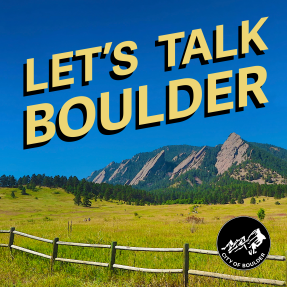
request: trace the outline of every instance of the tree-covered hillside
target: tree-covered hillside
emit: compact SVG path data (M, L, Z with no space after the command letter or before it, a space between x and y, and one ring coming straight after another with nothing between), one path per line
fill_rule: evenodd
M228 170L233 171L229 174L234 179L262 184L266 183L271 184L287 184L287 150L267 144L251 143L244 140L237 134L231 133L224 143L213 147L200 147L184 145L168 146L163 147L150 152L140 153L119 163L111 163L103 169L94 172L87 180L99 183L106 183L126 185L131 185L135 188L148 191L159 190L165 188L184 188L191 191L198 185L209 184L212 180L221 175Z
M279 199L286 196L287 192L287 185L272 185L253 183L236 180L230 177L230 172L226 172L220 177L215 177L208 183L197 184L192 187L184 181L180 182L178 186L158 189L150 192L133 188L132 186L114 185L105 183L97 184L89 182L85 179L80 180L76 177L57 176L53 177L42 175L23 176L17 181L15 177L2 175L0 178L0 187L6 187L17 188L25 191L25 195L29 196L29 190L37 191L41 186L46 186L52 188L60 187L74 195L74 204L87 207L91 206L93 200L117 200L123 203L139 205L152 204L156 205L161 204L176 204L180 203L197 204L222 204L236 202L240 204L245 198L263 195L264 196L274 197Z

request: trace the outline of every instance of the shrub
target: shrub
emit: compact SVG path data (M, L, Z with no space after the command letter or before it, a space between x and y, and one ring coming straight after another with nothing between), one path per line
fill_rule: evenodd
M134 212L134 216L138 216L138 213L136 212Z
M280 205L280 203L281 202L277 201L276 200L275 205Z
M27 191L26 193L26 188L24 186L21 191L21 194L24 195L28 195Z
M187 217L186 221L190 223L201 224L199 223L204 223L204 218L200 218L195 216L189 216L191 217Z
M262 221L265 217L265 210L262 208L260 208L257 214L260 221Z
M238 203L240 204L244 204L244 201L241 195L240 194L237 200Z
M52 219L51 218L46 216L46 217L43 218L43 221L52 221Z
M256 204L256 200L253 196L250 201L250 204Z

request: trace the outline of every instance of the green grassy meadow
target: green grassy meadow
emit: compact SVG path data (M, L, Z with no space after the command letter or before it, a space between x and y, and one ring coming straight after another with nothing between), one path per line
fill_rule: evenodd
M191 211L192 205L178 205L146 206L125 205L118 202L93 201L91 209L74 205L73 196L60 189L51 189L43 187L35 191L27 190L29 195L21 195L20 189L15 189L16 199L11 197L11 188L0 188L0 230L7 230L14 226L18 231L49 239L57 237L62 241L101 244L109 244L113 241L117 241L117 245L145 247L183 247L184 243L189 243L190 248L216 250L216 241L217 235L222 225L234 216L244 215L257 217L257 211L261 208L265 208L266 216L263 222L269 232L271 239L271 246L270 255L284 255L287 248L287 198L279 200L282 205L275 205L275 199L264 197L255 198L261 203L253 205L249 203L251 199L245 199L245 204L225 205L201 205L198 209L197 217L204 218L204 224L196 224L188 223L186 217L194 215ZM182 286L182 274L155 274L121 270L117 269L112 273L107 268L59 262L55 262L53 272L50 271L50 260L14 250L12 260L9 248L0 247L0 286L115 286ZM190 253L190 269L194 269L243 276L285 280L286 272L285 262L281 262L266 260L261 266L249 271L237 271L225 265L218 256L201 255ZM123 251L117 250L116 259L116 264L150 268L170 268L178 269L182 268L182 253L143 252ZM59 245L58 257L101 262L109 262L109 249L63 246ZM250 283L240 283L189 275L189 286L257 286ZM53 245L16 235L13 244L51 255ZM0 244L8 243L9 234L0 234ZM72 232L68 235L68 221L72 223ZM85 218L92 219L86 222Z

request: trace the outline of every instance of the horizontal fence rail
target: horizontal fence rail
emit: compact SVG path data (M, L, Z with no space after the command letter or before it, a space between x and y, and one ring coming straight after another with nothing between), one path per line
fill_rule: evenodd
M183 248L154 248L138 247L120 246L116 246L115 249L123 250L138 251L143 251L160 252L183 252Z
M211 255L219 255L218 251L206 250L198 249L194 249L191 248L190 247L189 252L193 253L197 253ZM280 261L284 261L286 260L285 256L272 255L268 255L266 259L271 260Z
M51 240L39 237L34 236L24 233L16 231L13 232L13 233L21 236L36 240L41 241L48 243L53 243L53 240Z
M51 272L53 269L53 265L55 261L96 266L103 267L107 267L111 270L116 269L153 273L178 273L183 274L183 286L188 286L188 275L202 276L227 280L242 282L247 282L259 284L266 284L280 286L286 286L286 281L275 280L271 279L257 278L239 276L189 269L189 253L195 253L209 255L219 255L218 251L189 248L189 244L185 244L183 248L159 248L139 247L121 246L117 245L117 242L112 242L111 245L94 244L59 241L59 237L52 240L39 237L16 231L14 227L9 230L0 230L0 233L6 233L10 234L8 244L0 244L0 247L9 247L11 251L13 249L45 258L51 260ZM158 269L135 267L117 264L115 264L116 254L116 250L136 251L153 252L181 252L183 255L183 269ZM106 248L110 249L110 262L106 263L63 258L57 258L59 245L98 248ZM23 236L32 239L52 244L53 247L51 255L45 254L15 245L14 244L14 236L16 235ZM286 261L286 256L272 255L268 255L267 260ZM287 274L287 264L285 268Z
M268 279L257 278L247 277L237 276L224 274L209 272L202 271L196 270L189 270L188 273L189 274L201 276L205 276L210 277L228 280L230 280L242 282L247 282L261 284L265 284L281 286L285 286L285 281L283 281Z
M134 271L138 271L152 273L183 273L183 269L157 269L143 268L127 266L123 265L115 264L112 266L115 268L121 269Z
M72 259L59 258L55 258L55 261L59 261L64 262L80 264L91 265L97 266L108 267L109 265L108 263L104 263L89 261L84 261Z
M86 247L103 248L111 248L111 245L107 245L95 244L77 243L71 242L66 242L58 241L57 244L60 245L73 246Z
M22 251L28 253L42 257L49 259L51 259L51 256L41 253L28 249L14 245L11 245L11 248Z

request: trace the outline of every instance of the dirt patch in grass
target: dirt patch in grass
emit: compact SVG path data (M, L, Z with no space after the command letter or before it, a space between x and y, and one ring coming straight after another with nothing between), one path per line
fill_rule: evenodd
M256 216L244 215L240 215L238 216L243 216L250 217L254 219L258 219L258 217Z
M1 210L1 215L14 216L20 215L21 213L22 212L9 211Z
M230 216L225 216L224 218L228 219L232 219L236 217L234 216L228 215Z

